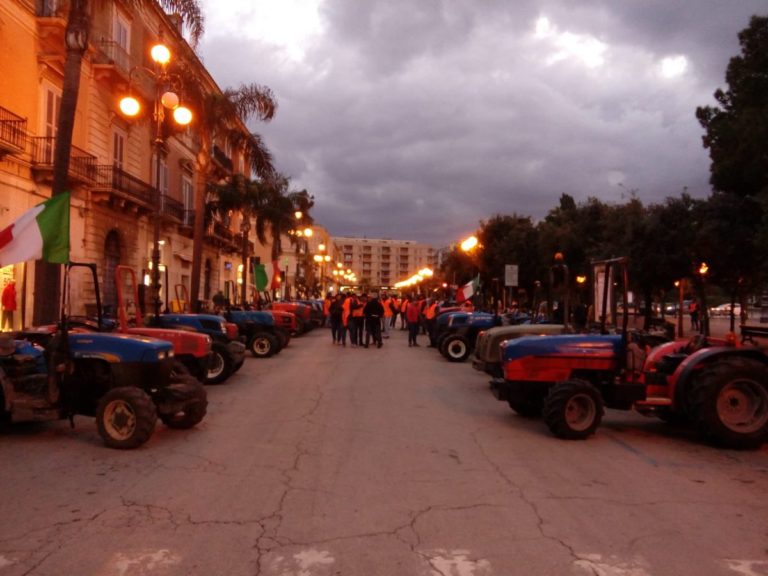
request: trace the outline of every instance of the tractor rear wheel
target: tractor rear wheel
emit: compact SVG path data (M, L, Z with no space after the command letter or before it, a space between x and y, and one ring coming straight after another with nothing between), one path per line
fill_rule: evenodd
M452 335L445 338L440 349L440 350L445 358L452 362L463 362L470 356L470 347L468 339L466 337L459 335Z
M691 401L693 417L704 434L718 444L735 448L752 448L757 447L768 438L768 366L759 361L747 358L732 357L721 360L706 367L696 379L691 389Z
M551 388L544 402L543 414L545 422L554 435L564 439L584 439L593 434L601 422L604 410L604 404L600 393L591 383L580 380L568 380L557 384Z
M129 386L110 389L98 403L96 418L98 432L107 446L120 449L133 449L145 443L153 434L157 418L155 406L149 395L140 388Z

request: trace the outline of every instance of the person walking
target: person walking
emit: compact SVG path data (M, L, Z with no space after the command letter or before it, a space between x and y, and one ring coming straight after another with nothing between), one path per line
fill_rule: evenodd
M697 300L692 300L689 305L689 311L691 323L691 329L695 331L700 331L699 313L699 309Z
M364 305L364 313L366 329L364 347L368 349L371 338L379 349L383 344L381 331L382 319L384 315L384 308L378 297L378 294L374 294L372 298Z
M399 313L400 311L401 325L400 330L405 330L407 325L406 313L408 306L410 302L410 296L403 296L400 302L400 308Z
M399 309L400 303L396 295L392 295L389 301L389 306L391 311L390 324L390 328L396 329L397 323L397 317L399 313Z
M420 329L421 309L418 301L414 298L409 298L406 307L404 316L407 323L408 331L408 341L409 347L413 346L418 347L417 337Z
M17 303L15 281L10 280L3 289L1 298L2 308L2 330L12 331L14 327L14 313L17 308Z

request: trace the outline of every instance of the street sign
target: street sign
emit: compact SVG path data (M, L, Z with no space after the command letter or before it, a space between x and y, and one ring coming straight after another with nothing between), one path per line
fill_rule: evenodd
M505 286L510 287L517 287L519 284L519 266L517 265L509 264L505 266Z

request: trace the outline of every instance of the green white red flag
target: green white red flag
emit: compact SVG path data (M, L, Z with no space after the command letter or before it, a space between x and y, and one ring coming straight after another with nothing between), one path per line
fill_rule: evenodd
M262 292L279 288L279 269L277 260L266 264L254 264L254 274L256 282L256 287L257 291Z
M460 287L457 292L456 299L456 303L461 303L465 301L470 299L474 294L478 293L480 284L480 279L479 275L466 284Z
M10 225L0 231L0 267L26 261L42 259L49 262L63 264L69 262L70 244L70 193L63 193L35 206L24 213Z

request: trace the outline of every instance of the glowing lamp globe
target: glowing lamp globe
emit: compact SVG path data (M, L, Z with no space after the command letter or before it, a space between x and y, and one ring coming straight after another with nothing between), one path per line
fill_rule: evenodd
M173 114L174 119L176 123L180 125L185 126L191 123L192 119L192 112L187 108L183 106L179 106L174 109Z
M161 95L161 104L166 108L171 109L176 109L179 105L179 97L175 92L167 91Z
M137 116L140 110L140 105L138 101L135 97L131 96L126 96L120 100L119 107L121 111L125 116L132 117Z
M169 48L162 44L158 44L153 46L150 52L153 61L159 64L164 65L168 63L171 58L171 54Z

